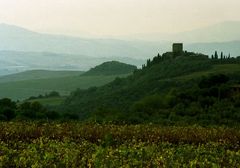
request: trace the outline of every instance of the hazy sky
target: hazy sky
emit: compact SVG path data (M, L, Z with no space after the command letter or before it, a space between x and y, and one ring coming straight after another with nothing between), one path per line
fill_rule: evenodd
M0 22L17 25L37 31L51 33L64 34L81 35L83 32L96 35L123 35L139 33L166 32L177 32L196 28L224 21L233 20L240 20L240 0L0 0Z

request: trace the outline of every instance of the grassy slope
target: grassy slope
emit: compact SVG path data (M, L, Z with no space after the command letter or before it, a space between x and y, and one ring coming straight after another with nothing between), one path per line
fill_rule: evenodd
M45 106L54 106L59 105L64 101L66 97L53 97L51 98L45 98L39 99L29 100L29 102L35 102L36 101L40 103Z
M113 80L118 76L114 75L111 75L113 76L70 76L58 78L38 79L21 81L9 82L4 83L0 83L0 96L1 98L6 97L14 99L25 99L31 96L36 96L40 94L44 94L51 91L56 91L60 92L61 95L66 95L70 93L72 91L76 90L77 88L84 89L94 86L100 86L105 84ZM125 75L117 75L120 76L127 76Z
M83 74L85 72L79 71L58 71L40 70L29 70L31 71L20 72L22 73L13 74L1 77L0 78L0 83L10 82L17 81L31 80L38 79L56 78L63 77L71 76L75 76Z
M220 65L214 65L211 69L202 71L196 72L186 75L180 76L173 79L185 80L188 80L201 77L203 76L207 76L209 75L222 73L224 74L228 74L240 72L240 64L224 64Z

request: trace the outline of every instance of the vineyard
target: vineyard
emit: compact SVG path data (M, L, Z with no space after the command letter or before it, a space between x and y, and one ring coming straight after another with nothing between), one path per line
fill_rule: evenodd
M221 127L205 128L196 126L190 127L162 127L154 125L113 125L109 124L103 125L94 124L68 123L52 123L30 122L14 122L6 123L4 122L0 124L0 167L118 167L212 167L240 167L240 130L236 128L225 128Z

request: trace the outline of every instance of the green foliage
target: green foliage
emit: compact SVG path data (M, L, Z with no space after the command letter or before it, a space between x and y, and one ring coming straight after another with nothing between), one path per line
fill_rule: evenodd
M98 123L113 122L113 123L118 121L124 118L123 114L121 112L115 109L112 109L107 107L101 106L103 107L99 107L95 109L93 113L92 113L90 118L89 121L98 122Z
M11 100L7 98L3 98L5 99L1 99L0 102L0 120L8 120L8 121L14 118L15 118L16 113L15 115L16 107L17 107L16 103Z
M151 125L110 125L88 124L72 123L74 122L62 123L13 122L9 123L0 123L1 130L0 135L0 167L94 167L230 167L240 167L240 133L238 128L223 128L219 127L215 128L189 127L162 127Z
M83 117L86 113L93 112L97 108L101 106L102 104L110 108L118 109L120 111L124 111L128 110L132 106L134 102L138 101L146 96L161 92L166 93L173 87L178 84L171 80L171 78L183 75L191 74L193 72L206 69L211 67L210 61L205 56L199 55L192 55L192 53L186 53L187 56L180 57L175 59L163 58L159 55L154 61L151 61L147 67L141 70L137 71L132 75L124 79L117 79L111 83L94 90L78 90L72 93L71 96L66 99L66 106L61 109L68 111L78 111Z
M63 120L78 120L79 118L78 114L69 112L65 112L64 114L63 112L63 118L62 116Z
M220 85L228 82L229 81L229 77L223 74L217 74L219 75L214 75L207 78L203 78L199 84L199 87L202 88L207 88Z
M49 98L54 98L61 97L59 93L56 91L51 91L50 93L46 93L44 96L40 94L39 96L32 96L29 98L27 99L30 100L42 99Z
M37 120L43 120L41 119L48 120L48 119L51 120L59 119L60 117L59 113L55 111L46 109L43 105L38 102L24 102L20 104L16 104L18 103L12 101L9 99L1 99L0 102L0 116L1 120L6 120L8 121L16 119L21 120L30 120L28 119Z
M177 124L181 123L209 125L209 124L220 125L231 125L238 124L237 112L240 108L233 104L237 104L237 100L232 101L233 96L231 86L240 81L239 71L239 65L236 61L234 64L224 64L216 62L204 55L187 52L184 52L183 55L173 59L171 52L162 55L158 54L153 60L148 60L142 70L135 71L132 75L126 78L117 78L112 82L104 86L92 89L84 90L78 90L72 93L66 100L65 105L61 107L62 111L69 111L78 113L82 120L94 119L98 122L108 121L112 119L113 122L142 123L148 123L150 122L164 124ZM218 114L218 107L223 101L230 102L234 110L230 110L231 108L224 110L230 115L222 115ZM106 108L99 110L96 114L96 109L101 109L102 105Z
M118 77L110 83L100 87L89 87L87 90L79 89L71 94L61 106L54 107L46 103L52 99L48 99L44 104L45 97L41 96L43 104L48 106L43 107L42 105L31 100L22 104L20 102L16 108L12 110L8 107L1 113L0 118L3 120L10 120L15 118L14 115L19 119L49 120L78 120L102 123L128 123L132 124L145 123L156 123L164 125L176 125L181 124L185 125L189 124L192 125L196 124L205 125L224 125L233 126L239 124L239 97L237 93L233 92L233 86L239 85L240 81L239 71L239 65L236 61L235 64L219 64L201 54L196 54L188 52L184 52L182 56L172 57L172 53L166 53L161 56L160 54L152 60L148 60L146 66L141 70L137 70L131 75L125 78ZM59 96L58 92L53 92L45 96L50 98Z
M39 118L40 119L45 118L45 115L44 114L46 110L43 107L39 102L26 102L22 103L19 107L19 112L20 110L19 115L25 117L26 117L30 119L35 119Z
M162 96L158 95L154 95L146 97L139 101L133 104L133 105L130 110L130 111L136 115L137 115L143 119L141 120L146 120L151 116L161 115L162 118L166 117L166 115L168 115L165 111L165 110L167 107L167 105L165 101Z

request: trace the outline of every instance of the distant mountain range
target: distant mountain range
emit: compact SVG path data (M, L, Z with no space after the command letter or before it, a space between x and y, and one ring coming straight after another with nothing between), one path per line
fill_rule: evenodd
M112 39L90 39L59 35L55 35L45 34L33 32L23 28L15 26L4 24L0 24L0 40L1 38L0 46L0 50L22 51L27 52L42 52L61 53L79 55L84 55L90 57L121 57L140 58L144 58L150 54L154 53L154 46L157 50L157 43L150 43L145 47L146 43L139 41L128 41Z
M230 52L232 56L240 56L240 22L225 22L204 28L176 34L140 34L129 37L119 37L119 39L99 39L83 38L59 35L44 34L31 31L20 27L4 24L0 24L0 76L3 75L20 72L27 70L36 69L59 70L75 70L86 71L104 62L113 60L135 65L139 67L144 63L146 59L154 57L159 52L160 54L171 50L171 44L174 42L184 42L184 49L189 51L200 52L209 55L213 54L216 50L220 52L223 51L227 56Z

